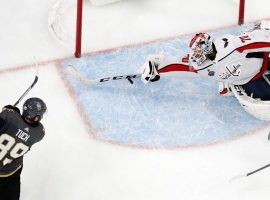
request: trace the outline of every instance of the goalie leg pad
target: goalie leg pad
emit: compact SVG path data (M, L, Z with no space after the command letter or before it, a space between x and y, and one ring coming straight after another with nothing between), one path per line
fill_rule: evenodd
M232 86L231 88L235 96L245 111L257 118L261 120L270 121L270 100L266 101L264 101L260 99L253 98L246 93L242 86Z

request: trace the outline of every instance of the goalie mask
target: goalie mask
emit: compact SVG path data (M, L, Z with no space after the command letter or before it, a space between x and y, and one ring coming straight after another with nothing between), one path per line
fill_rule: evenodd
M35 98L31 98L27 99L23 105L23 111L22 116L28 120L29 121L33 123L38 123L42 118L44 114L47 110L46 104L40 98L34 97Z
M212 54L214 50L213 49L213 41L209 34L203 33L197 33L191 40L190 45L189 45L192 50L191 57L191 61L196 63L200 66L208 57L206 56Z

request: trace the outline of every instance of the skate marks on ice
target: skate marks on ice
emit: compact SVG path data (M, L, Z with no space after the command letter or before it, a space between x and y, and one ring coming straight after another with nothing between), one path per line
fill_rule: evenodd
M87 116L92 127L98 130L93 137L100 140L124 145L141 147L146 148L173 148L203 145L229 140L245 134L250 133L266 124L266 122L258 120L246 113L241 107L234 97L219 97L217 90L217 84L208 80L209 79L196 76L176 78L164 78L157 82L146 85L142 83L139 79L134 80L134 84L131 84L126 80L98 84L88 87L71 77L66 73L65 75L75 93L82 108ZM121 48L101 53L91 54L80 59L71 59L62 62L63 71L65 72L65 67L70 64L76 68L80 73L90 79L95 79L95 78L133 73L142 65L149 54L164 54L169 57L183 56L188 53L187 45L192 35L187 35L178 38L174 38L162 41L138 45L131 47ZM227 33L236 34L252 28L252 24L250 24L240 27L234 27L210 33L215 36L222 35Z

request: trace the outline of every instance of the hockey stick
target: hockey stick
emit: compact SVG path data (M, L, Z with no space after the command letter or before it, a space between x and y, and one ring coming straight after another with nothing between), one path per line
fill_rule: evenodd
M270 163L253 171L246 173L247 174L238 175L230 179L230 182L241 178L247 177L260 171L268 167L270 167Z
M20 97L14 104L13 106L16 107L20 102L26 95L34 86L37 82L38 81L38 77L36 74L34 81L32 83L27 89Z
M132 79L138 78L141 77L141 74L130 74L126 75L112 76L103 78L93 79L92 80L87 78L78 72L73 66L69 65L67 68L67 72L72 76L86 85L90 86L91 85L98 83L102 83L110 81L123 80L128 80L132 85L133 83Z

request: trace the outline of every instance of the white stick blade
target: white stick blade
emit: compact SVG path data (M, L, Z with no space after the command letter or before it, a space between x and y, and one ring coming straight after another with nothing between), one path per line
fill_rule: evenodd
M230 182L234 182L232 181L238 180L242 178L247 177L246 174L241 174L243 175L238 175L233 177L228 181Z
M68 73L69 74L73 77L77 79L77 80L82 82L83 83L87 85L92 85L94 82L90 80L87 79L76 71L73 66L69 65L66 69Z

